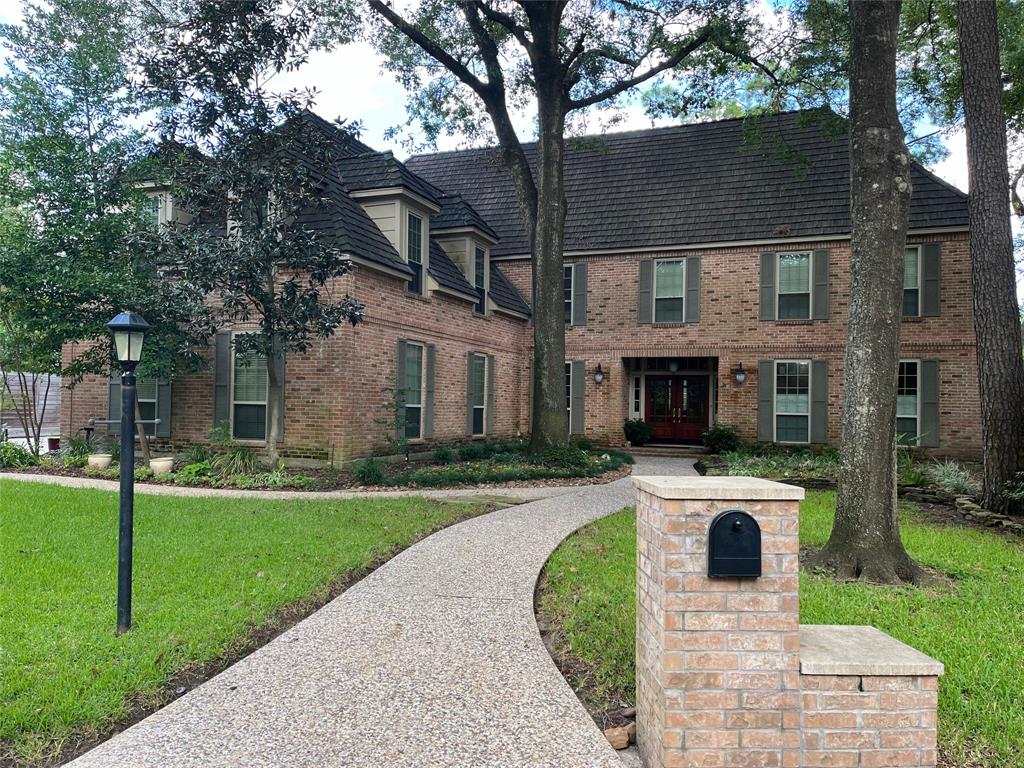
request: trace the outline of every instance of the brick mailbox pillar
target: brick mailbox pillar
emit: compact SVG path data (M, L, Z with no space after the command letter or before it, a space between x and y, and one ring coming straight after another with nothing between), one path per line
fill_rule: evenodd
M637 501L637 742L647 768L776 766L796 768L800 763L801 685L799 666L798 563L798 512L804 489L754 478L738 477L636 477ZM709 531L717 516L729 510L741 510L754 518L734 514L727 518L737 541L760 527L760 576L709 576ZM750 564L726 549L732 544L715 537L717 572L742 572Z

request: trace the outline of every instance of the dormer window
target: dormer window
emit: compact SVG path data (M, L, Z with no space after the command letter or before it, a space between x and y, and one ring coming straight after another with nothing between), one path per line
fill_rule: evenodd
M414 274L408 285L409 292L422 295L423 289L423 267L422 248L423 244L422 229L423 225L421 217L409 212L407 219L407 261Z
M484 249L476 245L474 256L474 280L478 301L475 307L476 314L485 314L486 310L486 294L485 271L486 253Z
M169 208L168 204L169 198L167 193L161 192L147 194L143 207L143 213L148 227L154 232L158 231L160 227L169 221Z

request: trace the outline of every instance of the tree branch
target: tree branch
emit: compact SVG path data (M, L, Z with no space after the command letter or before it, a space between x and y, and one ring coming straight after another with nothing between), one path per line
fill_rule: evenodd
M478 10L484 14L484 16L500 25L510 32L529 54L532 43L527 37L525 28L516 21L513 17L494 8L481 0L474 0L474 4Z

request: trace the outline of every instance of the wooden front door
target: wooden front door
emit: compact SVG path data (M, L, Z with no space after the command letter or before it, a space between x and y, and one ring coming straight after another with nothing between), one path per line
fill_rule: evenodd
M646 375L646 402L645 421L653 427L655 440L687 442L699 441L709 424L709 380L707 375L650 375Z

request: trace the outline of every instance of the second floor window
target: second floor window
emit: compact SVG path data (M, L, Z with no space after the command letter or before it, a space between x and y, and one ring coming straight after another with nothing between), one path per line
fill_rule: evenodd
M783 253L778 256L777 318L781 320L792 319L811 319L811 252L801 253Z
M686 264L685 260L677 260L669 261L661 260L655 262L654 289L654 323L683 323L685 316L684 311L685 289L686 281L685 276Z
M423 290L422 239L422 218L410 213L408 217L407 240L407 260L410 267L413 271L413 277L408 284L408 291L417 294L422 294Z
M474 279L476 292L478 297L478 301L475 307L476 314L485 314L486 310L485 268L486 254L484 250L479 247L475 247L474 260Z
M573 297L573 291L574 269L573 265L564 265L564 272L563 288L564 296L564 321L566 325L572 325Z
M918 317L921 313L920 303L921 287L920 250L917 246L907 248L905 254L902 316L907 317Z

